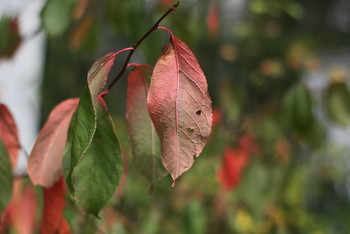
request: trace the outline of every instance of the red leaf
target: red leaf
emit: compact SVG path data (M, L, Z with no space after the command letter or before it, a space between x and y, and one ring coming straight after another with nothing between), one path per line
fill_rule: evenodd
M57 105L50 114L48 119L39 134L29 158L28 167L28 173L33 183L39 185L46 187L49 187L58 180L62 173L61 170L63 153L67 138L67 134L70 121L78 105L79 99L75 98L73 99L69 99Z
M174 1L175 0L160 0L161 4L166 7L170 6Z
M221 182L222 187L226 190L230 190L232 189L239 183L241 176L243 170L247 164L249 160L249 156L246 151L245 151L241 149L232 149L230 148L225 151L222 167L219 169L218 174L219 181Z
M4 234L9 233L8 229L10 222L10 218L9 214L8 209L6 209L1 213L0 214L0 234Z
M0 138L3 142L7 149L11 162L13 169L16 165L17 159L20 147L17 128L14 120L10 112L7 107L3 104L0 104Z
M225 151L222 166L218 172L218 177L220 182L222 186L225 190L230 190L234 188L239 182L243 171L250 159L250 154L257 152L257 147L254 142L254 137L248 134L246 134L240 138L239 145L237 149L230 148Z
M62 234L71 233L69 226L63 216L63 212L65 204L65 195L66 187L62 176L52 187L48 188L44 188L44 210L42 216L41 226L40 229L41 233L50 234Z
M163 54L158 60L153 72L147 102L149 113L161 141L161 151L163 164L171 175L174 181L187 170L189 170L194 162L194 157L199 155L207 142L211 130L212 122L212 113L211 100L208 93L206 79L199 65L195 56L185 43L172 35L171 43L164 48Z
M217 36L218 32L219 22L219 13L218 6L216 1L212 1L212 3L211 3L207 17L207 25L209 34L214 37Z
M218 109L214 109L213 112L212 126L213 128L219 124L221 120L222 116L222 114L220 110Z
M26 187L22 193L22 181L18 179L14 181L14 188L13 197L8 207L8 211L10 216L10 220L13 227L14 227L18 234L30 234L34 233L35 227L35 223L37 207L36 193L33 187Z

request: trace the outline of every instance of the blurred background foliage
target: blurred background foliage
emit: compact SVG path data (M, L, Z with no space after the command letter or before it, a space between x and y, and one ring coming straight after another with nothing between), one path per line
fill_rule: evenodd
M100 220L81 214L76 209L71 201L64 212L75 233L265 233L338 233L350 233L350 155L349 151L350 135L350 94L348 85L350 76L350 1L343 0L182 0L177 10L163 21L161 25L169 28L192 48L207 77L214 110L214 127L209 143L190 171L183 175L172 189L170 177L166 177L152 189L146 180L133 166L125 119L126 77L120 80L107 100L115 122L117 133L125 155L124 178L115 197L103 211ZM136 42L172 4L172 0L134 0L130 1L114 0L48 0L42 12L42 25L47 31L47 50L44 82L42 86L42 123L57 103L67 98L79 96L85 81L87 72L93 61L110 51L117 51ZM144 41L132 58L132 62L154 65L169 37L164 31L158 30ZM8 30L15 40L0 40L0 52L8 57L20 41L13 32L16 28L15 23L4 19L0 23L1 30ZM124 55L117 59L110 78L114 77L125 60Z

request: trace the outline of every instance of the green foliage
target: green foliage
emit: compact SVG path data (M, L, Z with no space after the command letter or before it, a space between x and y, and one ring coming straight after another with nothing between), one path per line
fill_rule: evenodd
M72 18L72 13L74 9L75 1L76 0L48 0L42 12L42 22L48 34L53 37L60 36L67 30L71 22Z
M13 183L12 168L8 153L6 148L3 142L0 139L0 185L1 189L0 204L0 214L6 208L11 198L12 192Z
M329 118L333 121L341 125L346 126L350 124L350 102L347 100L350 100L350 92L346 83L345 82L342 82L338 83L334 83L330 84L327 90L326 96L325 99L326 108Z

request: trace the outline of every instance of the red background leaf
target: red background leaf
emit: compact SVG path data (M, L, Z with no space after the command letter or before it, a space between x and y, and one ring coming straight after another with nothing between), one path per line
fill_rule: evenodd
M254 141L253 137L249 135L244 135L240 140L239 145L237 149L229 148L225 151L223 160L222 165L218 172L218 179L222 186L226 190L230 190L234 188L239 184L243 171L248 163L250 159L250 155L256 150L256 148L253 142Z
M44 188L44 210L42 216L41 226L40 229L41 233L50 234L56 234L71 233L69 226L63 216L63 212L65 204L65 197L66 185L62 176L52 187L48 188Z
M219 12L218 5L216 1L212 1L212 3L211 3L207 17L207 25L209 34L213 37L217 36L219 27Z
M11 161L12 167L15 168L19 151L20 147L17 128L14 120L9 110L4 104L0 104L0 139L2 140L6 147Z
M14 182L14 186L13 195L12 199L7 209L9 213L11 223L15 230L20 234L30 234L34 232L36 226L36 222L37 202L35 190L32 186L24 187L21 179L16 179Z
M67 138L69 123L78 105L79 99L75 98L73 99L69 99L61 103L54 108L45 124L39 134L28 161L28 173L33 183L41 185L45 187L49 187L58 180L62 173L61 170L63 153Z

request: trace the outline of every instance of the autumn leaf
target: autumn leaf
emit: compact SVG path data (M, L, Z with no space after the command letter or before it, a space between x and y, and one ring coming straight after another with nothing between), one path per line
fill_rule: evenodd
M10 201L12 193L13 185L13 180L12 169L10 159L5 146L1 140L0 141L0 186L1 190L0 203L0 214L6 207Z
M167 7L171 5L174 1L172 0L160 0L160 3L165 7Z
M207 25L209 34L213 37L217 36L218 32L219 24L219 14L218 5L216 1L212 1L211 5L210 3L209 11L207 17Z
M257 152L257 147L254 139L255 138L248 134L240 138L239 145L236 149L232 148L226 149L223 159L222 166L218 172L218 177L219 181L223 188L227 191L232 189L237 186L240 181L242 173L249 161L251 155Z
M208 93L206 79L201 69L195 56L185 43L172 35L171 38L171 43L164 48L163 53L158 60L153 72L147 102L149 113L161 141L162 163L171 175L174 181L186 171L190 169L194 162L194 157L198 157L207 142L211 130L212 122L212 113L211 100Z
M8 207L8 210L10 218L10 222L18 234L33 234L36 226L36 221L37 203L36 194L34 189L31 185L23 189L23 181L20 179L16 179L14 185L14 190L11 202Z
M66 185L62 176L54 185L49 188L44 188L44 207L41 224L40 231L41 233L50 234L67 234L71 232L67 223L63 216L63 212L65 204L65 197Z
M218 173L218 177L220 182L222 186L225 190L230 190L232 189L239 183L243 170L247 164L249 159L249 156L246 151L245 151L241 149L234 149L230 148L225 151L222 166L219 170Z
M37 185L40 185L48 188L56 182L62 174L61 168L62 166L62 158L67 138L68 127L72 117L78 105L79 99L73 98L62 102L52 110L47 121L40 132L31 152L28 162L28 173L32 182Z
M114 126L102 97L100 94L107 82L108 75L116 57L121 52L131 48L128 48L115 53L109 53L94 63L88 73L87 85L84 90L77 109L71 121L68 133L68 143L71 147L64 157L65 173L67 185L75 200L77 205L87 212L98 216L98 212L107 202L113 194L120 180L122 169L122 157L117 138L114 131Z
M15 167L16 165L20 147L17 128L14 119L11 114L7 107L3 104L0 104L0 138L3 142L6 147L8 153L11 161L12 167Z
M166 175L166 173L160 159L160 144L158 136L148 113L147 106L148 84L144 73L151 69L143 65L138 65L129 73L128 77L127 100L127 109L126 116L132 149L133 155L133 160L136 166L139 170L150 182L153 185Z

